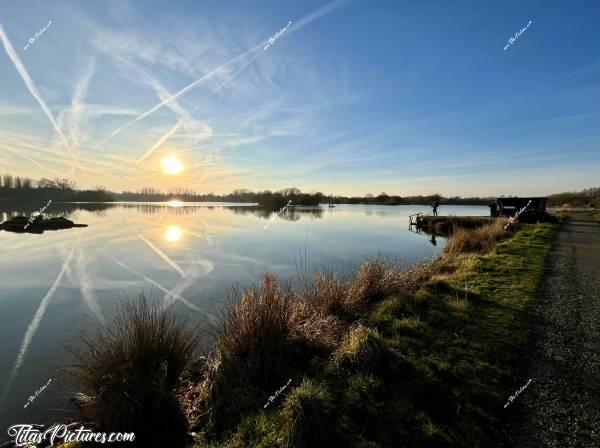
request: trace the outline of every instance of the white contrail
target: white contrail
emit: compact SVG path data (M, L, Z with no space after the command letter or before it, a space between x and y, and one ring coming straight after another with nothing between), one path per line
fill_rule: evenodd
M50 300L56 291L66 272L75 250L79 243L81 236L79 236L78 240L73 246L58 275L54 282L42 300L34 316L27 329L22 341L21 346L12 370L1 397L0 398L0 408L3 403L7 393L15 378L22 363L31 342L35 334L44 315Z
M66 148L69 147L66 139L52 114L26 70L5 33L1 23L0 24L0 38L2 41L7 54L15 66L33 97L35 98L50 121L55 131L61 139Z
M95 68L95 58L92 58L82 75L82 76L74 91L69 116L69 137L74 145L78 145L81 139L80 130L80 120L84 107L83 100L86 96L90 81L93 75Z
M265 40L237 56L189 84L185 87L170 97L164 100L158 104L134 119L130 121L116 130L96 145L97 148L111 139L120 132L151 114L157 110L185 93L200 83L210 78L226 67L234 62L255 51L263 48L268 39ZM336 0L327 4L302 18L291 27L288 34L298 30L306 25L331 11L347 0Z
M129 176L133 173L139 164L153 153L157 149L165 143L178 129L182 125L182 121L178 121L175 126L168 131L143 155L137 160L134 167L130 173Z
M315 20L323 16L332 11L341 5L347 2L347 0L335 0L328 3L309 14L298 20L293 22L293 24L286 32L281 38L285 38L287 34L288 35L300 29Z
M257 52L252 58L239 69L236 71L228 78L213 90L213 93L215 93L219 90L227 83L234 78L242 71L260 55L262 54L261 52Z
M153 243L148 240L134 227L139 238L145 243L158 255L171 267L179 273L183 277L185 277L185 273L176 263L157 247Z

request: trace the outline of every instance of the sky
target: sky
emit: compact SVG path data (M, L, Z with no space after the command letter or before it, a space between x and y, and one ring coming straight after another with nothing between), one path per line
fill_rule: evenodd
M541 195L600 186L600 1L425 1L307 0L269 1L193 0L18 1L0 0L0 172L37 178L69 177L82 188L101 186L116 191L153 187L166 190L178 187L223 194L239 188L276 190L289 187L340 195L388 194L403 195L440 193L446 196ZM179 174L166 173L162 162L169 157L182 165ZM511 44L507 41L526 28Z

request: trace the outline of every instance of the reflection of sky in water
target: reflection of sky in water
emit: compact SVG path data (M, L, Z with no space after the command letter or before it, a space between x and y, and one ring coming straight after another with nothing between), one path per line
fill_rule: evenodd
M430 257L441 251L445 241L438 237L434 247L426 236L407 231L409 214L430 211L427 206L338 206L332 209L289 208L264 229L269 215L257 207L194 206L173 202L167 206L122 204L104 209L89 205L92 210L71 209L52 203L51 216L63 216L90 227L44 233L40 235L0 232L3 256L0 260L0 385L0 432L8 425L21 422L58 421L70 411L64 401L68 387L57 380L26 409L22 409L29 395L56 374L48 369L60 363L56 357L61 342L93 323L92 319L109 320L120 298L135 296L143 291L184 315L203 320L212 319L226 300L228 289L237 282L242 285L258 280L263 271L275 272L284 281L294 281L306 252L308 273L320 268L341 272L351 264L356 265L366 256L400 256L407 264ZM439 214L486 215L487 207L441 206ZM23 206L23 210L0 210L3 219L33 211Z

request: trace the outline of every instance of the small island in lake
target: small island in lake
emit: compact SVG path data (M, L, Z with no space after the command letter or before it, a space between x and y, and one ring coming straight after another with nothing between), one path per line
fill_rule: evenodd
M47 230L58 230L69 229L75 227L87 227L87 224L76 224L72 221L62 217L58 217L45 219L40 215L32 220L25 216L17 216L0 224L0 230L5 230L10 232L23 233L35 233L40 234Z

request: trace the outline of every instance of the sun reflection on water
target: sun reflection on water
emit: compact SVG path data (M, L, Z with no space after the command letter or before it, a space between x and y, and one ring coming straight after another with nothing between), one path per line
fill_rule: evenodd
M180 240L182 235L182 230L177 226L169 226L166 231L165 235L165 239L168 241L175 242Z

